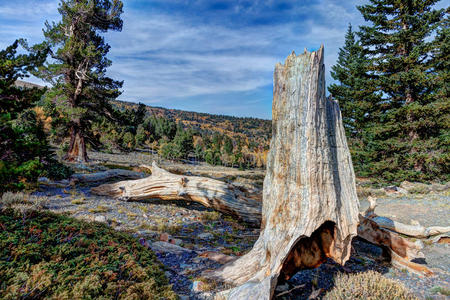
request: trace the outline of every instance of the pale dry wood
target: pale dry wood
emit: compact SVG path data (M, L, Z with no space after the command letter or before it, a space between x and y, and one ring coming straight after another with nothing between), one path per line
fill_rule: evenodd
M386 217L377 216L372 219L379 225L379 226L398 233L417 238L427 238L431 236L438 235L444 233L450 232L450 227L433 226L429 227L425 227L419 224L413 225L405 224L391 219Z
M232 299L268 299L272 297L279 275L287 279L299 269L316 267L328 257L342 264L349 258L352 238L356 235L358 222L358 201L356 193L355 178L343 127L338 103L325 98L325 83L323 57L323 46L318 51L299 55L292 53L286 60L284 65L277 64L274 73L273 123L272 137L263 192L263 203L261 233L253 248L248 254L212 273L204 274L237 287L219 295Z
M381 227L398 233L412 237L419 238L427 238L432 236L439 235L445 233L450 232L450 227L435 226L425 227L416 222L413 224L405 224L391 219L386 217L378 216L374 212L377 205L376 198L368 196L368 200L370 205L365 214L366 217L369 217Z
M92 173L85 173L87 174L79 173L73 174L70 179L74 183L95 183L106 182L112 180L116 180L116 181L120 180L129 179L138 179L142 178L146 176L144 173L127 170L121 169L112 169L100 172Z
M360 221L358 227L358 236L371 243L381 246L388 251L391 258L391 264L397 268L404 269L417 274L429 276L434 273L426 266L410 261L416 258L423 258L424 256L421 250L423 247L423 243L419 240L412 242L396 233L380 226L376 221L379 217L375 213L375 209L377 205L376 198L370 197L368 198L370 205L363 215L359 214Z
M163 170L153 163L152 167L144 166L150 168L152 172L151 176L142 179L125 181L112 184L105 184L91 189L91 192L95 194L109 196L128 201L138 201L155 199L166 200L184 200L197 202L205 206L227 214L235 216L249 223L260 224L261 218L261 205L260 200L256 197L253 198L242 190L230 184L217 180L205 177L177 175Z

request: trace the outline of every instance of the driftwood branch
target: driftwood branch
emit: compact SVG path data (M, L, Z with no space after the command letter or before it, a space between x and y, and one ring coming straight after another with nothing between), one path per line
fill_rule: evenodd
M365 213L366 217L369 217L381 227L398 233L412 237L419 238L427 238L432 236L439 235L445 233L450 232L450 227L433 226L429 227L425 227L416 222L410 225L399 222L386 217L377 216L374 211L377 205L376 198L372 197L367 197L370 205L368 209Z
M207 207L210 207L218 211L235 216L249 223L260 225L261 219L261 203L258 197L253 197L246 195L244 191L230 184L217 180L209 178L196 176L184 176L171 173L160 168L153 162L152 167L144 166L151 169L152 175L143 179L123 181L113 184L105 184L91 189L91 192L95 194L109 196L121 199L127 201L138 201L155 199L164 200L184 200L197 202Z
M406 269L411 272L428 276L434 274L430 269L423 265L412 262L413 259L418 258L423 258L424 256L421 250L423 247L423 243L418 240L413 242L401 236L397 233L387 229L376 222L381 218L376 215L374 211L376 207L376 199L370 196L368 200L370 205L363 215L359 215L360 222L358 228L358 236L371 243L381 246L386 249L387 249L391 257L391 264L397 268Z

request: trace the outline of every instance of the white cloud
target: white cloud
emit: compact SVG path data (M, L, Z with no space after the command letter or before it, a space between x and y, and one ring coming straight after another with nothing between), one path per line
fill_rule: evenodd
M304 48L317 48L323 43L325 47L325 60L327 72L327 82L330 83L329 70L336 60L338 48L343 45L345 32L349 21L357 27L363 20L355 8L356 0L345 2L334 0L320 0L311 5L300 4L293 0L291 15L303 15L305 19L293 19L275 24L247 26L240 26L223 22L208 23L179 12L175 15L151 9L146 10L133 8L133 1L124 1L124 24L122 32L108 32L105 39L112 46L109 56L113 62L108 74L115 79L124 80L124 92L121 99L169 106L173 103L179 103L182 98L196 97L206 105L211 105L217 98L217 107L234 106L238 107L240 103L227 103L224 95L232 93L242 93L242 100L248 92L266 91L271 84L274 65L278 62L282 62L293 50L300 54ZM29 39L31 43L38 42L43 39L41 30L45 20L58 20L58 0L0 1L0 47L3 48L16 38L23 37ZM234 12L255 15L261 8L273 5L276 1L253 1L251 6L242 5L241 1L235 1ZM261 102L270 102L272 94L265 92L259 94L257 98L242 102L242 107L248 108L251 116L253 106L255 111L260 111Z

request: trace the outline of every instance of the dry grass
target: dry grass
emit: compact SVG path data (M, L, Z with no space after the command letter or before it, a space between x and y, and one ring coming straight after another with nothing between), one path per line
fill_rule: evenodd
M219 212L213 211L205 211L201 216L202 221L216 221L220 219L221 218L221 214Z
M338 274L335 280L335 287L325 295L324 299L335 300L345 300L349 299L362 300L408 300L419 299L411 294L400 282L389 279L374 271L366 271L368 272L346 275L348 274Z
M382 189L375 189L370 187L362 186L357 186L356 188L358 197L361 198L366 198L370 196L375 197L381 197L386 195L386 192Z
M90 208L88 211L92 213L101 213L108 212L109 210L109 208L105 206L101 205L98 205L98 206L94 208Z
M80 205L85 203L85 198L80 198L76 199L74 199L70 202L75 205Z
M46 197L42 197L34 196L24 193L20 192L16 193L9 192L5 192L0 199L0 208L7 208L26 209L30 209L39 210L44 208L48 205L49 201Z

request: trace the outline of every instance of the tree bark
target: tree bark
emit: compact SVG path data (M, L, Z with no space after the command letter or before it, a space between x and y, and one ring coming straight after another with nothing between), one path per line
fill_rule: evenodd
M88 159L86 147L84 136L83 136L81 131L77 125L72 125L70 131L70 137L71 137L68 151L64 158L65 160L73 162L88 162L89 159Z
M300 269L317 267L328 257L342 264L349 258L352 239L357 233L359 203L356 195L355 178L339 109L338 103L325 98L325 75L322 46L317 52L306 52L298 56L293 53L287 58L284 65L277 64L274 73L274 85L272 137L264 184L261 234L251 251L239 259L208 275L214 278L236 286L228 294L228 299L271 299L280 274L286 280Z
M235 216L247 222L255 225L259 225L261 221L261 201L255 196L246 195L244 190L221 181L209 178L196 176L185 176L170 173L158 167L154 162L151 168L152 175L143 179L123 181L113 184L105 184L91 189L91 192L95 194L115 197L127 201L137 201L154 199L165 200L182 200L193 201L227 214Z

